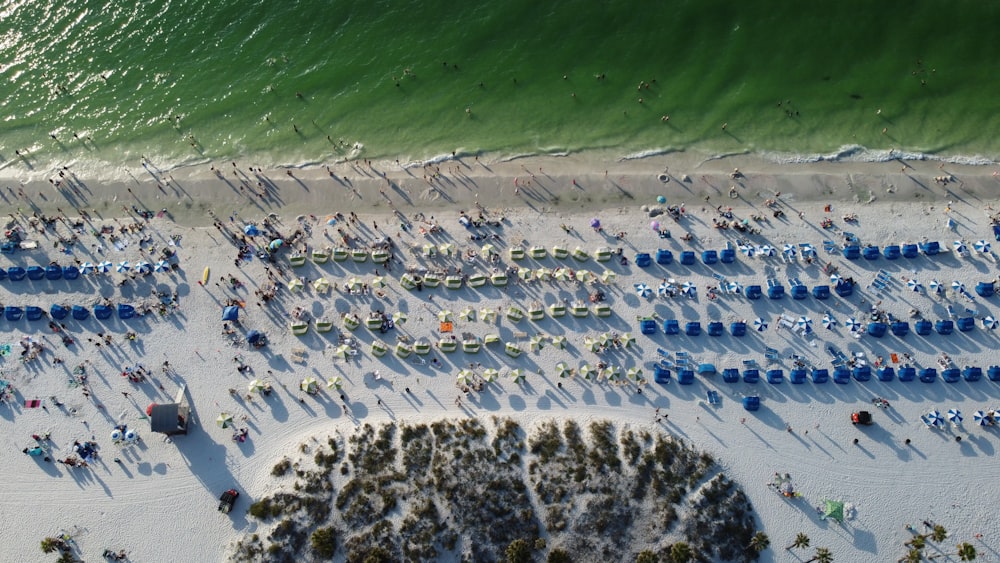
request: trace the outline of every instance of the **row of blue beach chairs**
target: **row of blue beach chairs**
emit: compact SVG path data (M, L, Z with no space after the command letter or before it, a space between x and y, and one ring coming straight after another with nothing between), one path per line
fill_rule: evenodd
M99 320L106 320L116 314L119 319L127 320L135 317L137 313L135 307L130 304L118 304L116 308L102 304L95 305L92 310L86 306L78 305L67 306L54 303L47 312L42 307L32 306L23 307L11 306L3 307L3 318L10 322L17 322L23 319L30 321L38 321L50 317L54 320L62 320L68 318L81 321L88 319L92 315Z
M682 327L678 319L665 319L660 326L655 319L645 318L640 320L640 332L648 336L661 331L667 335L678 335L682 333L690 337L696 337L705 334L712 337L723 336L727 331L725 324L720 321L710 321L704 328L700 321L688 321ZM913 322L912 331L918 335L925 336L935 333L941 335L949 335L955 332L969 332L975 328L976 322L975 317L961 317L954 319L941 319L934 321L923 319ZM867 335L880 339L888 333L898 337L904 337L911 332L911 324L906 321L897 320L890 323L878 322L869 322L864 330ZM746 321L729 322L728 332L732 337L744 337L748 329ZM982 320L984 328L996 328L1000 322L991 317L987 317ZM755 321L758 329L767 327L759 321Z
M71 265L61 266L55 263L45 266L32 265L27 267L15 266L0 269L0 281L7 280L14 282L18 282L23 280L34 281L46 280L51 281L64 280L75 280L82 276L108 273L113 270L122 273L134 272L139 274L146 275L156 272L166 272L174 269L175 265L162 260L153 264L142 260L133 266L127 260L113 266L110 262L103 262L96 265L84 262L81 266Z
M895 379L904 382L918 380L925 383L931 383L941 380L948 383L954 383L961 380L972 382L980 381L984 375L991 381L1000 382L1000 366L990 366L984 371L981 367L971 366L939 370L930 367L918 368L911 366L904 366L897 369L891 366L883 366L873 370L870 366L864 365L851 368L844 366L836 367L831 370L824 368L797 368L788 370L787 381L792 384L803 384L810 380L815 384L822 384L832 381L837 384L848 384L853 380L859 382L868 382L873 376L881 382L889 382ZM654 381L663 384L671 381L672 371L676 371L677 382L682 385L691 385L695 380L695 376L708 376L716 374L717 370L713 364L701 364L685 366L671 365L670 359L664 358L654 365ZM726 368L721 370L722 380L726 383L739 383L758 384L762 379L773 385L782 384L786 379L785 370L779 368L771 369L763 369L755 365L746 366L741 370L737 368Z

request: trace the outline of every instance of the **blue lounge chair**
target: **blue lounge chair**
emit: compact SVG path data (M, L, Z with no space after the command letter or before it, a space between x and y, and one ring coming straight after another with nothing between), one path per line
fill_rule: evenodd
M789 375L789 382L793 384L804 384L808 376L808 371L803 368L795 368L790 370Z
M942 370L941 375L942 380L948 383L953 383L958 382L961 378L961 370L958 368L949 368Z
M34 306L27 306L25 309L25 315L28 321L36 321L41 319L44 315L44 311L40 307Z
M706 250L702 252L701 258L704 265L712 265L718 262L718 254L716 250Z
M692 251L682 251L680 254L680 258L679 260L682 265L689 266L694 264L696 260L695 257L695 253Z
M879 338L883 337L887 331L888 327L885 323L877 322L873 322L868 324L867 329L867 334L874 337Z
M80 274L80 270L74 265L67 265L62 268L62 275L63 279L70 280L75 280L79 278Z
M835 291L837 295L843 298L850 297L853 293L854 285L846 282L839 282L835 287Z
M658 249L656 253L655 259L657 264L664 265L670 265L673 261L673 254L670 250L666 249Z
M888 260L895 260L901 257L901 253L899 245L890 245L883 248L883 256Z
M939 242L935 241L928 241L919 245L920 250L924 255L928 256L932 256L937 255L940 251L940 246Z
M743 372L743 380L745 383L754 384L758 383L760 378L759 369L745 369Z
M43 279L45 276L45 269L40 266L35 265L33 266L29 266L26 271L27 278L32 281L37 281Z
M860 246L853 244L844 246L842 253L844 257L849 260L857 260L861 255L861 251Z
M975 290L976 294L982 297L987 298L992 297L995 292L995 286L993 282L980 282L976 284Z
M750 396L742 398L742 403L745 409L745 410L753 412L758 410L760 406L760 398L756 396Z
M737 383L740 379L740 374L738 369L734 368L725 368L722 374L724 382L729 383Z
M779 384L783 383L784 379L784 373L782 369L771 369L766 372L766 378L769 384Z
M934 383L937 379L937 372L935 368L922 368L919 373L919 378L921 382L928 383Z
M737 321L730 324L730 332L732 336L737 337L744 337L746 334L746 323L741 321Z
M640 333L646 335L655 334L657 328L655 319L648 318L640 320Z
M706 331L708 335L714 337L721 336L725 332L725 328L722 322L715 321L708 323Z
M677 376L677 380L680 385L689 385L693 384L694 380L694 371L689 369L678 370Z
M117 309L118 317L124 320L132 318L135 316L135 310L133 306L129 304L118 304ZM655 331L655 324L654 329Z
M919 254L919 250L917 244L903 244L901 247L901 254L903 258L911 259L916 258Z
M975 326L975 317L961 317L955 320L955 327L958 331L963 332L967 332L972 330Z
M62 279L63 271L61 267L53 264L48 266L45 270L45 278L52 281Z
M966 366L962 371L962 376L965 380L970 382L979 381L982 377L982 368L974 366Z
M714 390L708 390L706 393L707 400L710 405L717 406L721 404L721 399L718 391Z
M719 259L721 263L726 264L732 263L735 261L736 253L734 249L730 248L726 248L719 251Z
M90 314L90 310L85 307L78 305L72 306L71 314L74 320L86 320Z
M934 325L931 321L925 319L921 319L914 323L914 332L921 336L925 336L930 334L933 329Z
M711 363L702 363L698 365L697 372L700 375L713 375L717 373L715 365Z
M862 252L862 255L865 260L877 260L880 256L880 252L878 247L873 245L865 247Z
M827 300L830 296L830 290L829 286L823 285L812 287L812 293L814 298L818 300Z
M769 299L775 300L782 299L785 294L785 289L783 285L775 285L768 287L767 291Z
M990 381L1000 381L1000 366L993 365L988 367L987 372L987 376Z
M61 320L65 318L69 313L69 309L61 305L57 304L53 304L50 308L49 313L52 318L56 320Z
M809 294L808 288L804 285L791 285L789 292L791 297L795 300L801 300L806 298Z
M702 329L700 322L696 321L692 321L685 324L685 333L687 336L694 337L700 336Z
M654 381L659 384L664 384L669 383L671 375L670 370L663 366L656 364L654 367Z
M890 329L893 335L897 337L905 337L909 333L910 327L908 322L904 321L895 321L890 324Z
M942 319L937 321L936 320L934 327L936 332L941 335L951 335L954 329L954 325L953 321L946 319Z
M649 267L652 261L649 253L637 253L635 256L634 262L637 267L644 268Z
M757 300L761 298L762 294L761 286L757 285L751 285L744 288L744 294L748 299L753 300Z
M810 376L814 384L820 384L828 382L829 378L829 373L827 369L821 368L814 368L811 372Z
M664 321L663 326L664 333L667 335L674 335L679 334L680 330L679 326L679 322L675 319L668 319Z
M884 366L879 368L876 373L879 381L886 382L892 381L895 376L895 371L893 367L889 366Z
M12 306L6 306L4 309L4 316L7 321L15 322L20 320L23 316L23 311L20 307Z
M871 376L871 368L866 365L864 366L858 366L854 367L852 371L852 375L855 380L859 382L866 382L870 380Z
M906 382L913 381L916 377L916 368L909 366L904 366L899 369L897 375L898 380L902 382Z
M850 382L851 378L851 370L844 366L839 366L834 368L833 375L833 379L834 383L841 384L846 384Z

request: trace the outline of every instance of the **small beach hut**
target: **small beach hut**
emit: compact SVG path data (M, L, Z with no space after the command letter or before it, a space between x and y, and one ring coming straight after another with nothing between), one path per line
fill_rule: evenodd
M90 310L87 308L80 305L72 305L71 315L74 320L86 320L90 315Z
M837 295L843 298L850 297L853 293L854 289L854 285L845 281L843 281L838 283L835 287L835 291Z
M63 279L70 280L76 280L80 275L80 270L74 265L67 265L62 268L62 275Z
M694 264L696 260L694 251L681 251L679 261L681 265L689 266Z
M725 328L723 323L718 321L713 321L708 324L706 331L709 336L716 337L721 336L725 332Z
M803 368L795 368L790 370L789 375L789 382L793 384L801 384L805 383L808 375L808 371Z
M670 265L673 261L674 257L672 251L665 249L658 249L655 255L656 263L662 265Z
M61 320L65 318L69 313L69 309L63 305L57 304L53 304L50 308L49 313L52 318L56 320Z
M697 321L686 322L685 329L685 335L691 337L695 337L700 336L702 330L701 323Z
M790 286L789 293L793 300L800 300L804 299L809 296L809 291L807 286L799 284Z
M915 244L901 244L901 254L903 258L911 259L916 258L919 254L919 247Z
M703 250L701 257L703 264L708 265L712 265L718 263L718 254L716 250Z
M760 376L758 369L749 368L744 370L742 375L744 383L755 384L759 382Z
M976 294L982 297L987 298L992 297L995 292L995 287L994 282L978 282L975 288Z
M528 252L531 258L538 260L539 259L544 259L547 255L547 251L544 247L540 246L532 246Z
M952 367L954 368L949 368L941 370L941 379L948 383L953 383L958 382L961 378L961 369Z
M51 281L58 280L62 278L63 271L61 267L55 264L50 264L45 270L45 278Z
M839 384L846 384L850 382L851 378L851 371L849 368L842 366L838 366L834 368L832 376L834 383Z
M934 368L928 368L921 368L918 376L921 382L928 383L934 383L937 379L937 370Z
M892 381L895 376L895 371L893 367L889 366L882 366L877 369L876 374L879 381L883 382L887 382Z
M40 307L34 306L26 306L25 309L25 316L28 321L35 321L39 320L43 317L45 313Z
M775 284L768 287L767 292L769 299L775 300L782 299L785 294L785 290L784 286L779 284Z
M954 327L954 322L949 319L940 319L934 323L934 328L936 332L940 335L949 335L953 333Z
M971 317L961 317L955 320L955 327L958 331L963 332L968 332L972 330L975 326L975 318L970 316Z
M937 255L940 251L940 243L937 241L927 241L919 245L920 250L924 255L928 256L932 256Z
M894 260L899 259L901 255L900 246L896 245L888 245L883 248L882 252L884 257L888 260Z
M866 382L870 380L871 376L871 370L870 366L866 365L856 365L852 370L852 376L856 381L861 382Z
M867 334L874 337L879 338L883 337L886 332L888 327L885 323L877 322L870 322L867 327Z
M904 366L899 369L897 373L897 377L900 382L906 382L913 381L916 377L916 368L909 366Z
M814 298L818 300L827 300L830 296L830 291L829 286L822 285L812 287L812 293Z
M759 410L760 406L760 398L756 396L743 397L742 402L744 409L751 412Z
M982 377L982 368L973 366L965 366L962 370L962 377L967 381L973 382L974 381L979 381Z
M845 245L842 252L844 258L850 260L857 260L861 255L861 249L859 245L853 244Z
M925 336L930 334L934 328L934 324L930 321L925 319L921 319L914 323L914 332L921 336Z
M769 384L779 384L783 383L784 379L784 373L782 369L771 369L766 372L766 379Z
M719 261L724 264L729 264L735 262L736 253L734 249L730 248L726 248L719 251Z
M634 262L636 266L641 268L645 268L650 266L652 261L649 253L637 253L635 256Z
M1000 366L994 365L990 365L987 370L987 376L990 381L1000 381Z
M689 369L683 369L678 371L677 376L677 380L680 385L691 385L694 381L694 371Z
M829 378L829 371L824 368L814 368L811 372L810 376L814 384L820 384L828 382Z
M880 256L879 247L874 245L870 245L863 248L862 255L865 260L877 260Z
M729 383L735 383L739 382L740 378L740 374L738 369L734 368L725 368L722 373L722 377L724 382Z
M735 337L744 337L747 331L746 322L742 321L737 321L730 324L730 334Z
M905 321L895 321L890 324L890 329L893 335L897 337L905 337L909 333L910 329L909 323Z

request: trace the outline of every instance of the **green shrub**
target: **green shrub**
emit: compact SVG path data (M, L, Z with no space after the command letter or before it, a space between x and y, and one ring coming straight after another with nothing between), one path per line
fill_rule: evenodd
M337 536L335 528L331 527L324 527L318 529L313 532L310 538L310 542L312 549L317 556L324 558L332 558L335 552Z

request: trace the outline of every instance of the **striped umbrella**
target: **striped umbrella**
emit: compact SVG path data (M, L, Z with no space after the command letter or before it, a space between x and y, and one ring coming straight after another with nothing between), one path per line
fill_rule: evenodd
M810 244L801 244L800 247L801 254L805 257L811 256L816 257L816 250L814 246Z
M956 253L962 254L967 252L967 248L966 244L964 240L958 240L953 242L953 246Z
M566 362L560 362L555 365L556 373L561 378L565 378L567 377L572 373Z
M637 295L644 298L649 297L652 293L652 291L647 284L643 283L633 284Z
M552 336L551 341L552 345L557 349L565 349L566 336Z
M80 273L84 275L88 275L92 274L95 270L95 265L89 262L84 262L80 267Z
M483 373L483 379L488 382L495 381L499 376L499 371L494 368L487 368Z
M941 425L944 421L939 411L933 410L925 415L924 419L927 425L935 427Z
M834 284L834 285L838 285L843 282L843 278L844 277L839 274L834 274L830 276L830 282Z
M737 294L741 293L743 288L740 283L734 281L728 283L728 290L732 293Z
M740 245L739 247L740 251L748 257L753 257L756 253L756 248L752 245Z
M170 269L170 265L166 260L161 260L156 263L154 270L156 272L165 272Z
M983 328L992 330L997 328L998 322L995 317L991 315L985 317L981 320Z
M328 389L336 388L338 390L342 388L343 381L341 376L334 376L326 381L326 385Z
M822 325L828 329L832 329L837 323L836 319L832 315L828 313L824 315L822 321Z
M861 323L857 321L854 317L849 317L845 322L845 327L849 330L853 332L861 328Z
M768 328L768 324L766 322L763 318L758 317L752 322L757 331L764 331Z
M111 271L113 264L109 261L101 261L97 266L97 271L101 273L107 273Z
M783 253L788 257L794 257L797 252L797 248L792 244L785 244L783 248Z
M952 289L960 293L964 293L965 291L965 287L964 283L959 280L954 280L951 285Z
M152 272L152 267L150 263L145 261L139 261L136 265L136 271L143 274Z
M517 384L522 383L525 379L525 370L519 368L509 371L509 376L512 381Z
M936 279L932 279L928 285L928 289L934 293L939 293L942 289L942 284Z
M217 417L216 422L219 427L224 429L229 427L233 425L233 415L223 412Z
M991 248L991 244L985 240L978 240L974 245L974 247L977 252L986 253L990 252Z
M446 309L438 311L437 316L440 322L449 322L453 319L452 311Z
M974 420L978 425L983 426L989 425L991 421L991 417L981 410L976 410L973 415Z
M759 247L758 251L761 255L766 256L775 256L775 250L772 246L768 245L763 245Z
M692 297L696 295L696 287L695 282L687 281L682 284L682 291L685 295L692 296Z
M951 408L947 413L947 417L950 422L954 424L959 424L963 421L963 417L960 411L956 408Z
M116 272L123 273L128 272L131 268L129 261L121 261L116 267Z
M919 292L923 287L916 278L912 278L907 281L907 287L915 292Z
M473 371L469 369L463 369L458 372L457 377L457 382L462 385L466 385L472 380L475 375Z
M808 332L811 328L813 322L811 318L807 316L801 316L797 322L798 327L804 329Z

